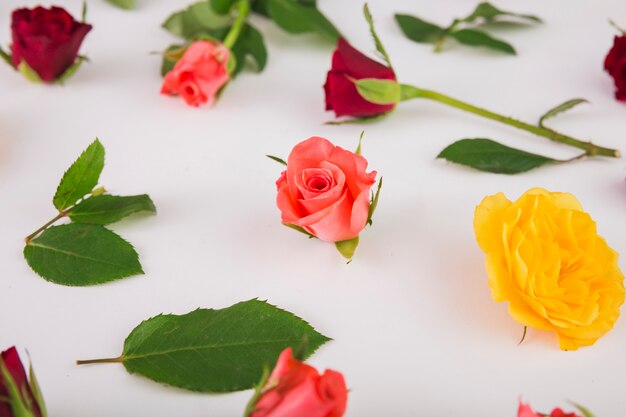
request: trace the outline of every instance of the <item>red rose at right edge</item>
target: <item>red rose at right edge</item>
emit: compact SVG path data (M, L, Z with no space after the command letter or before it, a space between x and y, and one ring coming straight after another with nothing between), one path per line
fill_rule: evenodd
M339 39L337 46L332 58L332 66L328 73L324 87L326 98L326 110L334 110L336 117L347 116L364 118L377 116L388 112L394 109L395 104L382 105L369 102L360 95L353 81L368 78L397 81L393 69L371 59L353 47L343 39Z
M24 61L43 81L50 82L56 80L64 74L77 60L79 48L88 32L92 29L91 25L76 21L67 11L59 7L46 8L38 6L33 9L24 8L15 10L12 15L11 29L12 33L12 62L16 68Z
M620 36L615 36L613 46L606 57L604 64L604 68L610 75L613 78L616 89L615 98L621 101L626 101L626 35L622 35Z

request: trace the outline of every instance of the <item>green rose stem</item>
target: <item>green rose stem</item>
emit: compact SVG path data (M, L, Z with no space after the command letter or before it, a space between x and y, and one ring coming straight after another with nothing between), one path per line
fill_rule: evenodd
M234 5L233 10L236 10L236 17L234 22L224 40L223 43L227 48L232 50L232 48L237 41L243 29L250 12L250 5L248 0L240 0Z
M111 358L98 359L82 360L77 360L76 363L78 365L97 364L108 363L122 363L124 360L124 356L119 356L121 357Z
M431 90L423 89L408 85L401 84L400 101L405 101L416 98L422 98L432 100L468 112L493 120L503 123L548 139L552 141L557 142L581 149L585 151L584 155L579 156L576 159L583 156L601 156L619 158L622 154L617 150L603 147L562 134L550 129L527 123L505 116L490 111L456 99Z

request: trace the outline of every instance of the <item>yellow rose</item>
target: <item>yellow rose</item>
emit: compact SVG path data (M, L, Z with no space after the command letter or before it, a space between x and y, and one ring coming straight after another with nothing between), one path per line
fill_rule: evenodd
M501 193L486 197L475 210L474 227L478 244L486 254L486 267L493 299L498 302L508 301L510 315L522 325L556 332L562 350L572 350L592 344L611 329L619 316L619 310L625 299L624 278L617 264L618 255L597 233L595 223L572 194L566 193L556 193L536 188L528 191L515 202L511 202Z

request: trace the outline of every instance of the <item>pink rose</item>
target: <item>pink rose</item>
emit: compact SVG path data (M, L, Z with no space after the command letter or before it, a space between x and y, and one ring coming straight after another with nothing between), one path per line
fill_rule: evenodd
M376 171L366 172L368 161L363 157L343 149L320 137L312 137L295 146L288 158L287 168L276 182L278 191L277 205L281 212L282 223L297 225L322 240L335 242L356 238L367 223L370 204L370 188L375 183Z
M518 417L543 417L547 415L534 412L532 408L528 404L524 404L520 400L518 412ZM566 413L559 408L555 408L549 415L548 417L581 417L575 413Z
M188 105L197 106L204 103L213 104L218 92L228 81L230 76L227 67L231 52L223 45L215 42L205 41L196 41L187 48L182 57L178 60L173 69L166 74L160 93L170 95L180 95Z
M326 370L321 376L315 368L293 358L291 348L287 348L282 352L268 381L249 417L341 417L345 412L347 401L347 388L342 374L332 370Z

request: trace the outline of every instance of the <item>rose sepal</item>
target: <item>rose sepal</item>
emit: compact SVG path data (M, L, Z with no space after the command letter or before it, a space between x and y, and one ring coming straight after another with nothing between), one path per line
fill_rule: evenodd
M0 46L0 58L8 64L14 69L16 69L15 65L14 65L12 60L12 56L3 49Z
M76 60L56 81L58 84L64 85L68 80L74 76L81 66L83 62L87 62L90 60L85 56L79 55Z
M347 260L347 264L351 262L359 243L359 236L357 235L356 237L351 239L335 242L335 245L340 254Z
M25 62L27 61L21 61L17 67L17 70L24 78L33 83L39 84L43 82L39 75Z
M255 409L258 401L265 390L272 387L268 387L267 384L271 373L269 368L266 364L263 369L263 373L261 378L257 384L254 389L254 393L249 401L246 406L243 417L249 417Z

